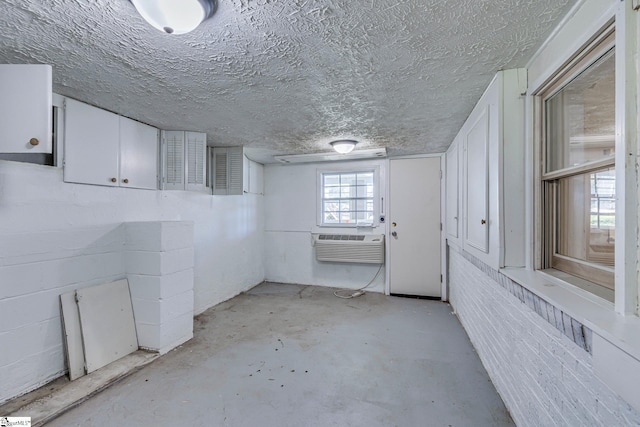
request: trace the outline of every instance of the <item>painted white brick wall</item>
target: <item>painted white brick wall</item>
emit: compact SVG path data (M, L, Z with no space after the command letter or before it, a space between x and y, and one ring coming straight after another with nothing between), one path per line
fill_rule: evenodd
M450 302L469 336L487 371L518 426L615 426L640 425L640 414L614 393L594 375L591 355L494 280L462 256L456 247L451 247L449 264Z

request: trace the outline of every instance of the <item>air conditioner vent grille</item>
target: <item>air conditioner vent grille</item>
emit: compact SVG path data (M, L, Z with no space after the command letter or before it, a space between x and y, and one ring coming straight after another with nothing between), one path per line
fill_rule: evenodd
M358 241L362 241L366 238L365 237L364 235L347 235L325 234L320 234L318 238L320 240L341 240Z
M379 264L384 263L384 235L354 235L332 234L312 234L314 247L315 245L316 259L319 261L349 263L372 263Z

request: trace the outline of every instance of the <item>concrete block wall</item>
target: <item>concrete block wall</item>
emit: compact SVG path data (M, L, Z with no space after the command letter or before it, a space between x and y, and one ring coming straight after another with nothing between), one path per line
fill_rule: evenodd
M194 279L193 222L164 222L135 222L126 224L125 262L131 293L139 345L144 348L155 350L164 353L192 338L193 332L194 298L193 285Z
M58 294L80 287L125 278L124 229L118 229L122 223L146 221L192 221L194 225L193 245L194 249L193 287L195 312L199 313L252 287L264 280L264 215L263 196L252 194L240 196L212 196L206 192L178 191L156 191L64 183L62 168L44 166L0 160L0 305L0 367L0 403L31 390L65 373ZM181 290L174 286L162 285L158 289ZM172 240L177 237L164 232L161 238ZM22 320L6 320L20 315Z
M79 288L117 280L124 277L125 265L123 256L124 228L120 223L61 231L27 232L5 235L0 238L0 341L2 349L0 353L0 403L48 382L64 374L66 368L65 364L59 301L60 294Z
M466 258L456 246L450 246L449 270L450 302L469 336L492 380L518 426L596 425L619 426L640 424L640 414L595 376L593 370L592 355L588 352L589 346L569 337L535 310L535 304L527 304L527 298L520 298L493 278L500 273L489 274Z

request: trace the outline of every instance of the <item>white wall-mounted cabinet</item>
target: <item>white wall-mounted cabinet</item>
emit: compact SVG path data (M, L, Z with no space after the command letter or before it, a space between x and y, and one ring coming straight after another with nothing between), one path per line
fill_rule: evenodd
M494 268L524 266L524 155L524 94L527 86L527 73L523 68L498 72L459 132L447 153L447 187L446 219L447 235L450 243L461 245L463 249ZM504 194L509 194L509 200L505 200ZM456 191L463 196L457 197Z
M465 178L464 182L465 188L464 196L465 202L464 243L484 253L489 253L489 221L495 221L494 215L489 218L489 134L489 109L493 104L488 104L477 113L471 116L472 122L471 126L465 131L463 139L464 152Z
M201 132L181 131L162 131L162 168L163 172L162 183L163 190L181 190L200 191L205 189L206 185L206 134Z
M0 153L52 153L52 67L48 65L16 64L1 64L0 69L0 91L2 95L0 99Z
M158 129L81 102L66 98L64 102L65 125L64 176L65 182L147 189L157 189L158 139Z
M120 129L120 172L121 186L125 186L137 188L154 189L158 189L158 171L159 129L121 116L119 119Z
M447 240L457 240L459 237L459 227L461 222L459 219L460 215L459 210L459 202L460 192L459 188L460 180L458 179L459 173L460 151L458 138L451 145L445 156L446 160L445 165L445 220Z

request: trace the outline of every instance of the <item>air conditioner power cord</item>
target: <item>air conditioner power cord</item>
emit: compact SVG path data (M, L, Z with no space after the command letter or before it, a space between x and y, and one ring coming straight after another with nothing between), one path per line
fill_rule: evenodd
M374 276L369 282L368 284L361 288L355 290L351 289L344 289L336 290L334 293L335 296L342 299L349 299L358 297L366 293L365 290L367 288L373 283L378 276L384 264L380 264L378 270ZM348 292L348 295L343 295L344 292Z

